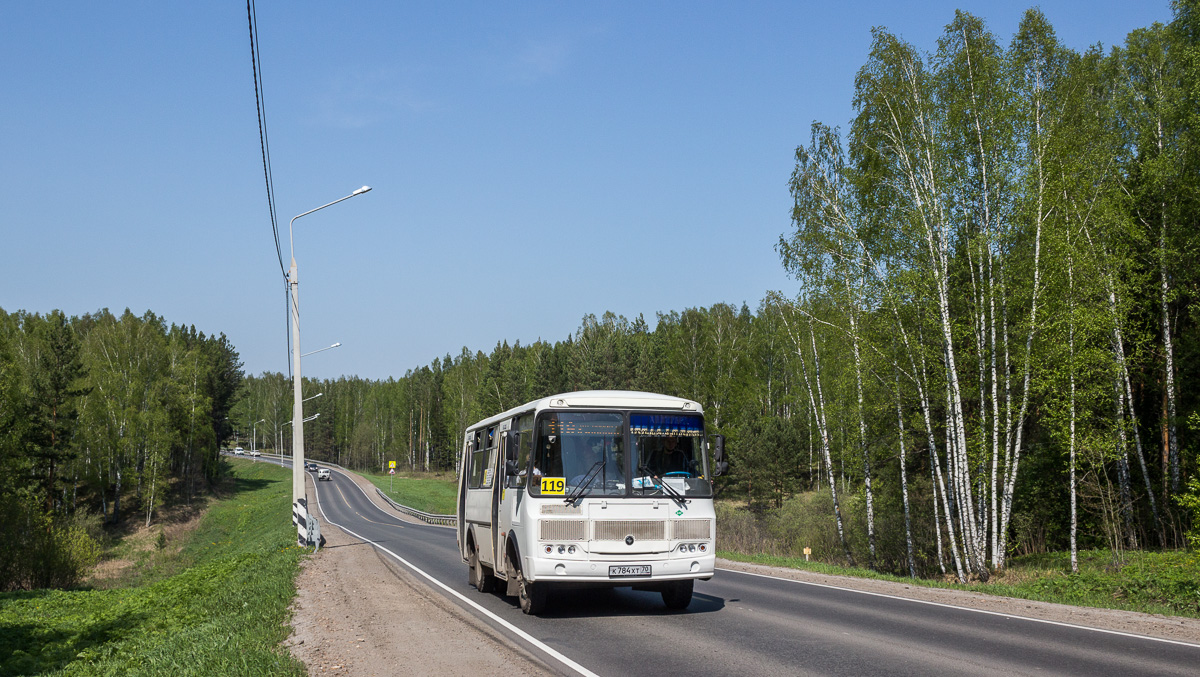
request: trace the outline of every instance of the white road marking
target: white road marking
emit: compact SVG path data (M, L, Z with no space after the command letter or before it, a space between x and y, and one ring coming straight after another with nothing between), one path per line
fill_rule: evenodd
M318 508L326 522L388 554L408 569L419 574L431 583L485 615L517 636L523 639L575 672L586 677L599 677L596 674L525 632L437 579L390 550L362 536L339 524L332 522L323 511L318 491L315 490Z
M882 593L858 590L851 588L787 578L718 567L717 570L811 586L831 589L933 606L1034 622L1127 637L1196 648L1200 648L1198 644L1112 630L1028 617L1015 614L976 609L948 604L903 597Z

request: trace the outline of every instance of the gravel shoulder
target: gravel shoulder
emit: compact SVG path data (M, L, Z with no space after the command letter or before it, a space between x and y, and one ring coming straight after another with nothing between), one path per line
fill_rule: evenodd
M468 614L368 544L329 525L323 532L327 543L317 555L306 560L297 579L297 596L293 606L292 635L285 644L293 656L307 664L310 675L399 675L422 674L464 675L491 672L524 675L550 675L559 673ZM1023 617L1200 644L1200 620L1048 603L891 582L823 574L718 559L717 567L806 582ZM380 509L407 521L417 521L390 508L378 495L373 484L356 474L348 473Z
M456 675L507 674L539 676L558 673L469 615L374 547L331 526L324 528L325 546L303 564L297 579L297 596L292 608L292 634L285 644L293 656L306 664L310 675ZM351 474L380 508L404 518L380 500L369 481Z

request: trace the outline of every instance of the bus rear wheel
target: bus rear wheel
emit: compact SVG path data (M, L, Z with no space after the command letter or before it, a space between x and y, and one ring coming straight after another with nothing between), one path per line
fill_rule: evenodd
M661 592L665 606L669 609L674 610L679 610L686 609L690 603L693 595L694 585L694 580L691 579L683 581L677 581L668 583L662 588Z
M469 583L474 585L480 593L489 593L493 591L495 587L495 580L488 570L481 562L476 550L472 549L469 561L469 574L468 579Z
M518 571L518 583L519 587L518 598L523 613L530 615L538 615L545 609L548 595L545 584L534 583L526 580L522 573Z

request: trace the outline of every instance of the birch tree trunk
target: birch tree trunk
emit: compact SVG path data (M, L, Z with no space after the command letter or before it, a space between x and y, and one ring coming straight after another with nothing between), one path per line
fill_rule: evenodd
M869 566L874 570L876 553L876 541L874 517L871 464L866 439L866 427L864 412L861 356L859 346L859 337L856 318L856 310L852 307L849 314L852 337L855 367L858 421L859 425L859 443L864 465L864 480L870 561Z
M904 418L902 412L898 371L895 375L895 403L899 433L899 458L902 498L904 513L907 563L910 577L915 578L916 574L913 543L907 478ZM936 492L934 498L934 510L936 523Z
M810 338L813 354L813 376L811 380L800 338L792 330L790 324L787 325L797 347L797 355L800 361L810 403L817 424L821 445L822 454L827 471L838 535L847 563L854 567L854 560L845 538L845 533L831 457L828 427L825 412L825 404L821 381L820 361L815 339L815 333L810 319ZM814 393L812 382L816 381L816 393Z
M1075 299L1074 276L1074 259L1069 240L1067 244L1068 271L1068 311L1069 391L1069 479L1070 501L1070 535L1071 567L1073 573L1078 573L1078 553L1077 534L1078 530L1077 507L1076 454L1076 374L1075 351Z

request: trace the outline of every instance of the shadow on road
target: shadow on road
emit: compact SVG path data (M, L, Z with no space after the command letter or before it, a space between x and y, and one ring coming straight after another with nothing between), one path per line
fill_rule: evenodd
M546 619L593 618L600 617L654 617L717 612L725 607L725 598L695 592L691 603L686 609L677 611L666 609L660 592L636 591L628 588L559 589L551 593L546 609L539 617ZM517 597L507 597L500 593L495 593L515 608L519 606Z

